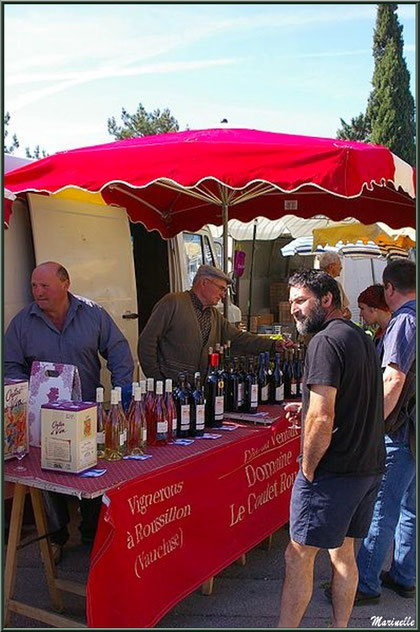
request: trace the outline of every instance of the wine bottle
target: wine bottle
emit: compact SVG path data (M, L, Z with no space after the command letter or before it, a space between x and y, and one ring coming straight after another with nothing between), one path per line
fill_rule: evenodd
M302 395L303 366L303 347L298 347L296 357L294 365L294 373L296 381L296 397L301 397Z
M140 380L139 385L141 389L141 400L144 406L146 395L147 390L146 387L146 380Z
M227 410L227 405L228 391L227 393L228 385L228 381L229 373L227 363L227 359L225 353L226 348L222 344L220 348L219 361L219 376L223 381L224 410Z
M213 428L214 427L220 427L223 425L224 403L224 385L223 380L219 374L218 367L219 355L213 352L211 360L211 371L206 381L205 388L206 412L206 426Z
M111 393L111 404L106 424L105 439L105 448L104 459L110 461L114 461L122 459L122 453L120 445L120 417L118 411L118 394L116 390L112 388Z
M182 438L188 437L190 433L191 417L190 392L186 384L186 377L184 373L179 374L178 386L175 393L175 402L177 414L177 437Z
M128 425L127 448L127 454L136 455L144 454L146 446L146 425L143 405L141 399L141 387L135 387L133 401L132 399L128 413Z
M155 423L156 431L154 439L154 445L165 445L168 441L168 433L169 429L167 409L166 409L163 392L163 381L158 380L156 383L155 410Z
M195 387L192 394L191 403L191 430L190 432L191 436L201 436L204 434L205 420L205 404L204 395L201 386L201 379L200 372L196 372L194 375L194 381Z
M280 353L275 353L275 362L274 369L272 377L270 393L270 404L281 404L284 400L284 391L283 374L281 368L281 362Z
M139 387L139 382L135 381L133 381L132 384L132 388L131 401L133 401L134 400L135 388Z
M266 367L266 362L265 353L260 353L259 356L258 379L258 404L268 404L268 379Z
M105 448L105 438L106 418L106 414L103 406L104 396L104 389L101 387L96 388L97 415L97 458L104 458Z
M146 394L144 404L144 409L146 421L147 432L147 436L148 444L153 445L156 437L155 409L154 378L148 378L146 384Z
M238 399L238 412L245 412L245 400L246 378L247 373L246 368L246 357L241 355L239 366Z
M122 404L122 387L116 385L115 390L117 391L118 401L119 428L120 438L119 436L120 443L120 447L123 457L126 453L127 443L128 425L127 420Z
M242 377L239 372L239 359L235 357L229 371L227 385L227 405L226 410L232 412L238 412L242 406L242 402L239 398L239 387L242 386L242 393L243 391L243 382Z
M284 399L292 399L292 393L291 389L292 383L292 369L290 359L290 355L287 349L284 352L284 359L282 365L282 369L284 385Z
M295 349L292 349L289 353L291 369L291 390L290 388L292 398L296 398L297 396L297 377L295 372L296 368L296 353Z
M165 404L167 412L168 418L168 441L175 441L177 434L177 413L173 393L172 379L166 379L165 384Z
M245 380L245 393L244 412L253 414L257 412L258 400L258 386L257 377L254 371L254 361L252 357L250 357L248 363L248 369Z

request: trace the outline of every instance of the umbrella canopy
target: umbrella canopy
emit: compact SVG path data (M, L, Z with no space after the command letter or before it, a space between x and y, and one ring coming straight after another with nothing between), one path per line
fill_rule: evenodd
M306 218L321 214L335 220L356 217L367 222L382 220L396 228L415 225L415 188L414 169L381 146L323 138L300 136L244 129L207 129L129 139L58 153L6 174L4 181L9 194L17 195L29 192L52 194L71 188L100 194L105 203L125 207L132 221L141 221L150 230L157 229L163 237L169 238L184 230L196 231L207 223L220 224L228 211L231 218L250 221L263 210L264 216L273 219L291 213ZM9 210L6 204L5 219L7 223Z

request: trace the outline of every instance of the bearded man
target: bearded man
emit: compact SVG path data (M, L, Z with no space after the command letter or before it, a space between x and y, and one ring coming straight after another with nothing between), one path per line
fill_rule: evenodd
M358 574L354 548L356 538L363 538L368 532L375 501L385 464L382 376L374 344L361 328L343 317L338 284L328 273L316 270L305 270L290 277L289 301L299 334L315 334L309 342L304 365L302 404L289 403L285 407L290 417L302 411L302 445L299 470L292 490L290 513L290 542L285 553L286 571L281 600L280 628L298 628L312 595L314 561L320 549L328 549L332 568L332 627L347 627L353 605L358 582Z

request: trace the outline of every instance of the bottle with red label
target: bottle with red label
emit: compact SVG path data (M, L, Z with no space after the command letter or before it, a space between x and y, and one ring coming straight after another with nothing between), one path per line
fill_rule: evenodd
M219 373L219 353L213 353L211 357L211 369L207 377L205 387L206 413L206 426L211 427L220 427L223 425L224 405L224 382L222 377Z

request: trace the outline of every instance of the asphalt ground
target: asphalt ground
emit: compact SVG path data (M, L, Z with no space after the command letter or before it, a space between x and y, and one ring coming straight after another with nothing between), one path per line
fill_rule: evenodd
M265 629L275 627L279 616L279 601L284 572L284 552L289 539L287 525L274 534L271 548L267 550L267 541L247 553L245 566L238 562L229 566L215 578L213 593L209 596L203 595L200 589L196 590L167 613L155 627L162 629ZM354 607L348 628L416 629L416 600L402 598L389 589L383 589L380 604ZM19 551L15 598L38 607L49 609L49 598L43 572L39 547L36 543L25 547ZM300 628L326 629L331 623L331 606L324 594L324 589L330 579L331 571L327 552L321 551L316 558L313 595L301 624ZM73 503L73 515L70 539L65 548L63 558L57 568L58 577L85 583L88 573L90 548L80 543L77 527L77 505ZM68 593L63 593L66 616L86 623L84 598ZM46 624L12 613L9 629L48 628ZM25 538L35 536L35 527L27 523L22 531ZM405 626L395 624L405 620Z

